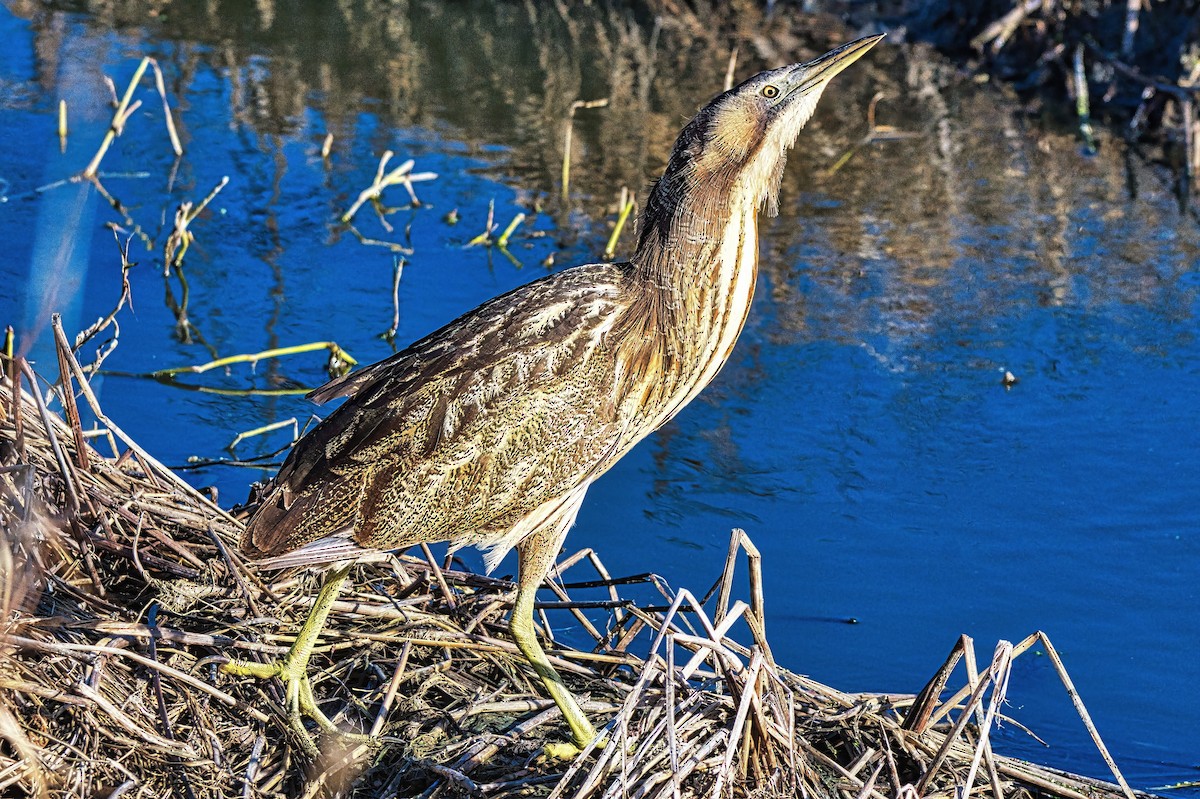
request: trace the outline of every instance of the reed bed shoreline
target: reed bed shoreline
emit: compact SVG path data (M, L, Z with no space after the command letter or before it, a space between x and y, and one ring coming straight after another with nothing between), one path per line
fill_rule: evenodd
M309 572L262 572L240 560L235 545L242 523L166 469L102 414L57 326L62 364L57 389L38 379L20 357L0 360L0 506L5 627L0 637L0 792L40 796L374 796L723 797L795 796L864 799L965 796L1136 797L1113 767L1119 786L996 755L988 738L1000 714L1012 658L1033 642L1054 651L1043 637L998 646L992 663L976 664L971 640L965 636L919 695L849 694L789 672L774 661L765 631L758 553L744 533L734 530L724 571L703 596L672 588L653 575L614 579L588 548L564 557L539 606L551 657L596 723L607 726L608 745L570 760L547 760L542 747L566 739L556 707L542 696L504 626L514 584L470 572L427 551L382 557L359 566L354 590L337 601L313 664L314 690L326 713L343 728L376 737L326 737L312 759L289 728L278 683L226 676L218 667L230 657L267 659L282 654L311 603L319 576ZM80 418L96 417L99 432L84 432ZM952 677L967 672L956 693Z

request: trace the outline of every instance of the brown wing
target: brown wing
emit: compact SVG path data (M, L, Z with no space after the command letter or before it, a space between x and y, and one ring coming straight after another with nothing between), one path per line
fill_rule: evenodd
M448 539L463 544L494 541L537 506L563 494L606 469L625 450L628 437L616 411L616 358L606 336L627 301L626 276L622 265L591 265L562 272L519 288L476 309L392 357L317 390L312 396L320 401L348 394L351 398L294 447L247 528L242 547L253 556L277 555L348 529L360 545L386 549Z

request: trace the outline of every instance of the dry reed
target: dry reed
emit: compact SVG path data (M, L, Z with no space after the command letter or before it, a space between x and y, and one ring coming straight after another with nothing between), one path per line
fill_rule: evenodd
M758 553L743 532L735 530L724 572L703 599L651 575L613 580L595 553L585 549L560 562L552 598L538 604L546 628L587 647L550 640L549 653L610 743L567 763L540 758L542 746L565 737L557 709L541 696L504 623L514 585L438 562L427 549L359 565L354 592L337 601L313 664L314 689L325 710L344 729L371 733L376 739L325 739L318 762L309 762L289 728L277 683L231 678L217 668L228 657L270 658L283 653L315 593L314 574L264 574L239 560L235 545L242 523L191 488L128 438L99 408L58 326L61 386L49 392L20 358L5 357L0 389L0 506L5 626L0 644L0 791L42 796L358 796L541 795L571 797L809 796L836 799L933 796L1133 797L1131 790L996 755L989 745L1014 658L1023 646L1002 642L988 668L976 669L972 644L965 636L920 696L848 694L788 672L774 661L766 636ZM79 388L103 435L83 431L73 389ZM969 676L961 691L941 698L960 658ZM735 574L745 552L749 602L735 599ZM66 421L49 410L46 397L65 406ZM108 440L108 458L85 441Z

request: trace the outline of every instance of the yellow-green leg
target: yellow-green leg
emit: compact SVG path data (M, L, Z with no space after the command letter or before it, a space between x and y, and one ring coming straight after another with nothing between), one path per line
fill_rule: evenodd
M550 746L546 748L547 754L558 757L572 756L596 739L596 732L552 665L538 642L533 622L534 602L539 585L548 573L556 557L565 529L560 531L555 525L548 525L529 536L518 545L519 555L518 589L510 620L509 629L518 647L541 679L550 695L561 711L571 730L574 747L568 745Z
M315 743L304 726L302 716L306 715L314 720L322 730L328 733L339 733L336 726L317 706L307 672L309 660L334 602L338 597L354 563L346 563L331 570L291 648L281 659L267 663L233 660L223 665L223 669L230 674L268 679L277 677L284 681L286 689L286 702L292 726L299 736L305 750L313 755L318 751Z

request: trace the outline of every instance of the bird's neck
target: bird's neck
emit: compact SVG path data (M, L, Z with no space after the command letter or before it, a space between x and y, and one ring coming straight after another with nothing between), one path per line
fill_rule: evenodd
M731 326L734 340L746 318L757 274L757 211L759 198L735 177L713 176L710 181L664 179L654 188L648 201L637 250L631 260L644 291L655 295L666 314L658 321L691 338L698 336L723 336Z
M747 318L757 275L757 199L726 186L722 192L711 185L691 196L676 194L672 198L686 200L673 210L669 220L649 218L643 224L657 224L655 231L643 228L637 252L631 260L637 279L639 298L631 308L630 331L655 352L641 360L658 364L658 377L654 390L662 407L654 427L673 416L714 378L729 356ZM648 215L656 209L653 192L648 204ZM665 189L661 182L654 192Z

